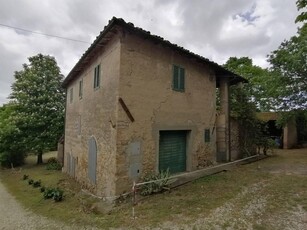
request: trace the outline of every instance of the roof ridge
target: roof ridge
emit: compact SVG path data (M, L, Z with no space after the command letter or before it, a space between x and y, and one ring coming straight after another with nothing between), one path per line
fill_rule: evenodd
M151 33L151 32L135 26L132 22L127 22L122 18L118 18L114 16L108 22L108 23L95 39L88 49L85 51L79 60L63 81L64 88L78 71L77 68L81 65L84 60L90 53L90 52L96 48L100 40L116 25L118 25L126 28L140 34L140 35L145 36L151 39L153 39L170 47L184 53L185 55L189 55L199 60L208 64L212 65L215 69L221 75L225 74L230 75L236 78L240 78L240 81L246 81L245 79L221 66L215 62L198 54L192 52L178 45L167 40L160 36Z

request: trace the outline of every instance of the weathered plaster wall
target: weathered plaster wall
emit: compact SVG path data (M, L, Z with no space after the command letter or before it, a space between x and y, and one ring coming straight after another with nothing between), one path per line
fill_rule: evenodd
M159 130L188 130L187 170L190 171L206 166L215 160L215 132L212 134L210 143L204 144L204 129L210 129L210 134L213 129L215 120L216 106L216 88L215 75L211 73L209 67L187 58L168 48L130 34L126 34L122 39L120 74L119 95L123 100L127 106L135 120L134 123L130 121L126 113L120 105L118 108L118 119L116 124L117 134L117 159L116 190L118 194L125 192L130 188L133 178L129 177L129 165L131 161L131 155L128 150L132 143L140 143L140 154L137 156L142 165L139 172L139 176L143 175L147 172L158 172ZM172 79L173 63L185 68L185 92L177 92L172 90Z
M71 155L74 159L76 164L74 174L76 178L85 188L98 195L103 196L113 196L115 193L116 156L116 130L113 125L116 123L117 111L118 89L120 50L120 42L119 37L112 39L112 42L102 49L100 53L91 61L89 65L81 74L70 83L67 89L66 123L65 126L65 157ZM97 142L97 168L96 185L90 182L88 176L88 140L93 135ZM100 88L94 90L94 69L99 63L101 69ZM79 99L79 81L83 78L83 96ZM70 90L73 86L73 102L70 104ZM64 171L68 171L67 157L64 160Z

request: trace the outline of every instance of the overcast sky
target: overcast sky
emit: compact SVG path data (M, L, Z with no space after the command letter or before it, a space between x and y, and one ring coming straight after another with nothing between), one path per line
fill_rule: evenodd
M177 44L220 64L225 63L230 56L247 56L253 59L254 63L267 68L266 55L277 48L284 39L288 39L296 33L297 27L294 22L297 12L295 0L161 0L0 0L0 24L83 41L92 42L103 28L113 16L119 17L154 34L161 36L173 43ZM11 85L14 80L14 71L22 69L22 64L27 62L27 58L40 53L54 56L62 72L66 76L90 44L82 43L34 34L18 30L11 29L0 25L0 105L7 102L7 98L11 91Z

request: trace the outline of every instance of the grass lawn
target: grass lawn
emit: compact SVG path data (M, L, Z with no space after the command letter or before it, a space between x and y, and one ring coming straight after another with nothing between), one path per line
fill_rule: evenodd
M46 165L37 166L35 156L28 156L27 163L21 170L1 170L0 178L12 195L27 208L38 214L68 223L80 223L80 226L94 226L102 228L116 227L135 228L154 227L164 222L176 223L176 225L184 225L193 226L198 220L213 217L216 210L221 207L225 207L225 212L230 205L234 212L228 213L221 224L222 228L233 225L233 219L237 219L247 214L241 211L252 212L253 216L245 216L254 229L274 229L270 218L276 216L276 218L282 217L281 213L286 213L299 207L307 212L307 149L290 151L286 150L278 150L274 156L255 163L239 166L229 171L205 177L167 192L144 198L139 198L138 203L135 207L136 218L132 219L132 206L130 200L116 205L112 211L105 213L97 212L96 208L91 208L93 204L100 201L81 192L81 188L76 182L60 171L50 171L45 169ZM38 189L28 185L27 181L21 180L24 174L35 180L41 180L43 185L47 187L61 187L65 192L63 202L54 202L50 200L44 200ZM260 206L250 204L256 197L258 202L265 198L265 205ZM55 151L43 156L45 160L54 155ZM255 206L260 207L258 212L251 208Z

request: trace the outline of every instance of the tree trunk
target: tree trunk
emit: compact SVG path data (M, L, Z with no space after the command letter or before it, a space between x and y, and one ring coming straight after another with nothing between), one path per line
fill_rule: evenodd
M43 152L40 150L37 155L37 162L38 166L39 164L43 164L43 159L42 158Z

